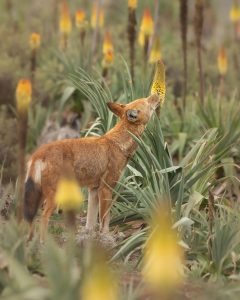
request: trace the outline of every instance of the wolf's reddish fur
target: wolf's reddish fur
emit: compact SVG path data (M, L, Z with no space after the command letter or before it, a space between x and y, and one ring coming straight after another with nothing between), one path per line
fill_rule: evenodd
M69 139L55 142L41 146L32 156L29 161L26 179L25 204L24 211L26 219L32 227L33 220L37 211L38 203L43 203L43 210L41 218L41 238L43 241L45 232L47 228L48 220L56 207L54 199L58 181L63 171L65 163L70 165L78 181L80 186L87 186L89 190L87 221L86 227L90 230L94 229L99 213L100 230L107 233L109 229L110 214L110 210L112 202L112 191L129 159L136 149L137 145L129 132L137 136L141 135L153 112L159 104L159 99L156 94L147 98L139 99L132 102L126 105L114 103L108 103L109 109L121 119L114 128L101 137L89 137L78 139ZM36 191L37 195L33 193Z

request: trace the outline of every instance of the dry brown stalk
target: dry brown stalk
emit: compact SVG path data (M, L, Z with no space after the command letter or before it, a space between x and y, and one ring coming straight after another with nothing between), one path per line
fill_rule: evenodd
M135 54L135 50L136 32L136 23L137 25L136 17L136 13L135 9L129 7L128 10L128 25L127 29L128 35L129 44L130 56L130 70L133 83L134 81L134 70Z
M204 101L204 81L203 77L202 58L202 46L201 42L202 38L202 34L204 18L203 12L204 14L204 0L196 0L195 5L195 14L194 23L195 33L197 52L198 71L199 75L199 97L202 104Z
M186 105L187 85L187 31L188 25L187 27L188 19L188 0L180 0L180 14L181 34L182 43L183 59L184 76L183 87L183 107L184 109Z

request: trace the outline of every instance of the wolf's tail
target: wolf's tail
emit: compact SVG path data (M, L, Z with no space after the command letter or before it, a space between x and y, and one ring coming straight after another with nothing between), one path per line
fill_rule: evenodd
M41 187L36 183L34 181L31 177L28 177L25 183L24 205L24 218L25 218L27 222L32 223L33 220L37 213L37 211L39 207L41 199Z

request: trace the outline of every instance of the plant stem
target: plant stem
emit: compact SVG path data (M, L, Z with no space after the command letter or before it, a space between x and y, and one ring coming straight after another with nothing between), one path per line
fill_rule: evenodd
M137 25L136 18L136 13L135 9L129 8L128 9L128 29L127 27L128 35L129 44L130 56L130 70L132 81L133 83L134 81L134 70L135 54L135 50L136 32L136 23Z
M187 33L188 13L188 0L180 0L180 14L181 34L182 41L183 61L184 76L183 85L183 108L184 110L186 105L187 85Z
M203 17L204 5L203 0L196 0L195 5L195 21L194 19L195 33L196 40L197 54L198 71L199 75L199 95L200 101L203 105L204 99L204 81L203 77L202 58L202 46L201 41L202 37L203 21Z
M23 215L23 202L24 186L25 166L25 152L27 136L27 125L28 119L27 112L23 112L25 113L20 114L18 118L18 141L19 145L18 154L18 202L17 209L18 221L21 222Z

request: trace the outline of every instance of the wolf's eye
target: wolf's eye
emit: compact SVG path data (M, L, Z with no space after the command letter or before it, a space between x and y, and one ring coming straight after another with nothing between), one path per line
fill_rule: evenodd
M128 120L133 122L136 121L139 113L139 110L128 110L126 114L127 114L127 118Z

